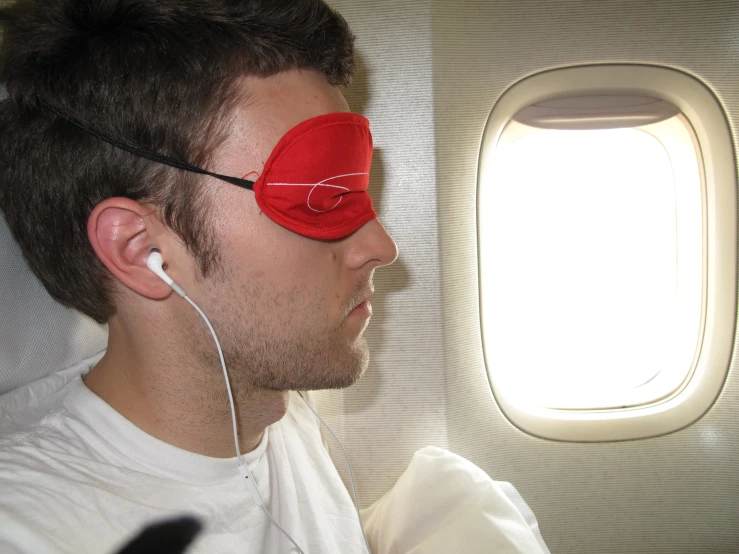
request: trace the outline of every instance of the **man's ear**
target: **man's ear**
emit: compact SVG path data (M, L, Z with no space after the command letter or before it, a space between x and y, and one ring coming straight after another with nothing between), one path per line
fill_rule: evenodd
M109 198L97 205L89 216L87 226L88 238L96 254L109 271L125 286L143 296L153 299L164 299L172 293L172 289L147 267L146 260L152 247L156 246L164 255L166 249L163 244L169 240L164 226L150 208L127 198Z

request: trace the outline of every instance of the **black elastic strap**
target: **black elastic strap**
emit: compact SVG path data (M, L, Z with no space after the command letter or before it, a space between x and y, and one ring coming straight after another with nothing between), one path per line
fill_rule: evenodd
M166 165L179 169L196 173L210 176L235 185L245 188L249 190L253 190L254 182L247 180L215 173L203 169L173 158L154 152L142 146L128 144L122 141L107 136L89 127L83 123L70 116L64 115L53 107L42 101L45 107L59 117L87 133L103 141L129 153Z

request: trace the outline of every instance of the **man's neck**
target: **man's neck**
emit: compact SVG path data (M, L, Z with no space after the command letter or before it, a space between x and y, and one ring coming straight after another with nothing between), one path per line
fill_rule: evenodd
M235 456L235 450L231 412L223 374L208 367L198 367L180 359L176 365L134 347L111 330L108 349L105 356L83 379L87 387L127 419L145 432L165 442L188 451L212 457L226 458ZM259 445L266 427L282 418L288 409L289 392L253 389L248 391L233 390L238 427L239 445L242 454L251 451Z

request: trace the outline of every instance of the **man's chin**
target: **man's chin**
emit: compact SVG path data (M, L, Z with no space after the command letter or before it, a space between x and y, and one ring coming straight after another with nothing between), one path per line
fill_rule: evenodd
M302 390L307 391L337 389L344 389L356 384L366 371L368 366L368 360L350 367L344 366L338 369L334 372L327 372L320 375L311 375L306 378L294 381L296 386L291 387L290 390Z
M347 388L357 383L367 370L369 363L369 354L365 343L359 352L353 352L354 356L348 357L341 363L334 364L330 367L323 366L312 371L303 372L299 375L289 375L280 383L271 383L278 386L270 386L264 387L274 390L293 390L308 391Z
M311 388L301 389L304 390L315 390L338 389L344 389L352 386L358 382L368 368L364 367L353 373L345 373L341 375L337 375L334 380L328 380L322 383L316 382Z
M240 369L228 370L239 389L239 380L245 387L251 389L263 389L275 391L341 389L353 386L362 376L369 366L369 350L366 340L360 336L352 345L343 344L324 347L319 350L307 348L295 348L285 355L276 357L279 363L275 364L275 357L261 356L261 362L255 362L253 357L249 359L247 355L226 357L233 360L250 360L246 363L234 363L231 367Z
M293 379L284 381L280 383L262 383L261 388L280 392L289 391L311 391L335 389L345 389L355 384L365 372L366 368L362 368L354 372L343 372L330 375L324 375L320 377L314 376L307 379Z

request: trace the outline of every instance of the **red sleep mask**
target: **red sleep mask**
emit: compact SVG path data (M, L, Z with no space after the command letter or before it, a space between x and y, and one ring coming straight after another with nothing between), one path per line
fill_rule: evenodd
M367 191L373 148L368 120L361 115L342 112L323 115L306 120L290 130L281 138L265 164L263 172L253 186L257 203L265 214L278 224L299 234L316 239L337 239L349 235L377 216Z
M47 105L48 109L61 118L99 139L138 156L180 169L210 176L254 191L258 205L276 223L299 234L316 239L340 239L352 233L377 216L367 191L373 146L368 120L360 115L347 112L331 113L308 119L287 132L276 145L265 164L263 172L256 182L212 172L155 152L143 146L108 136L70 115L66 115Z

